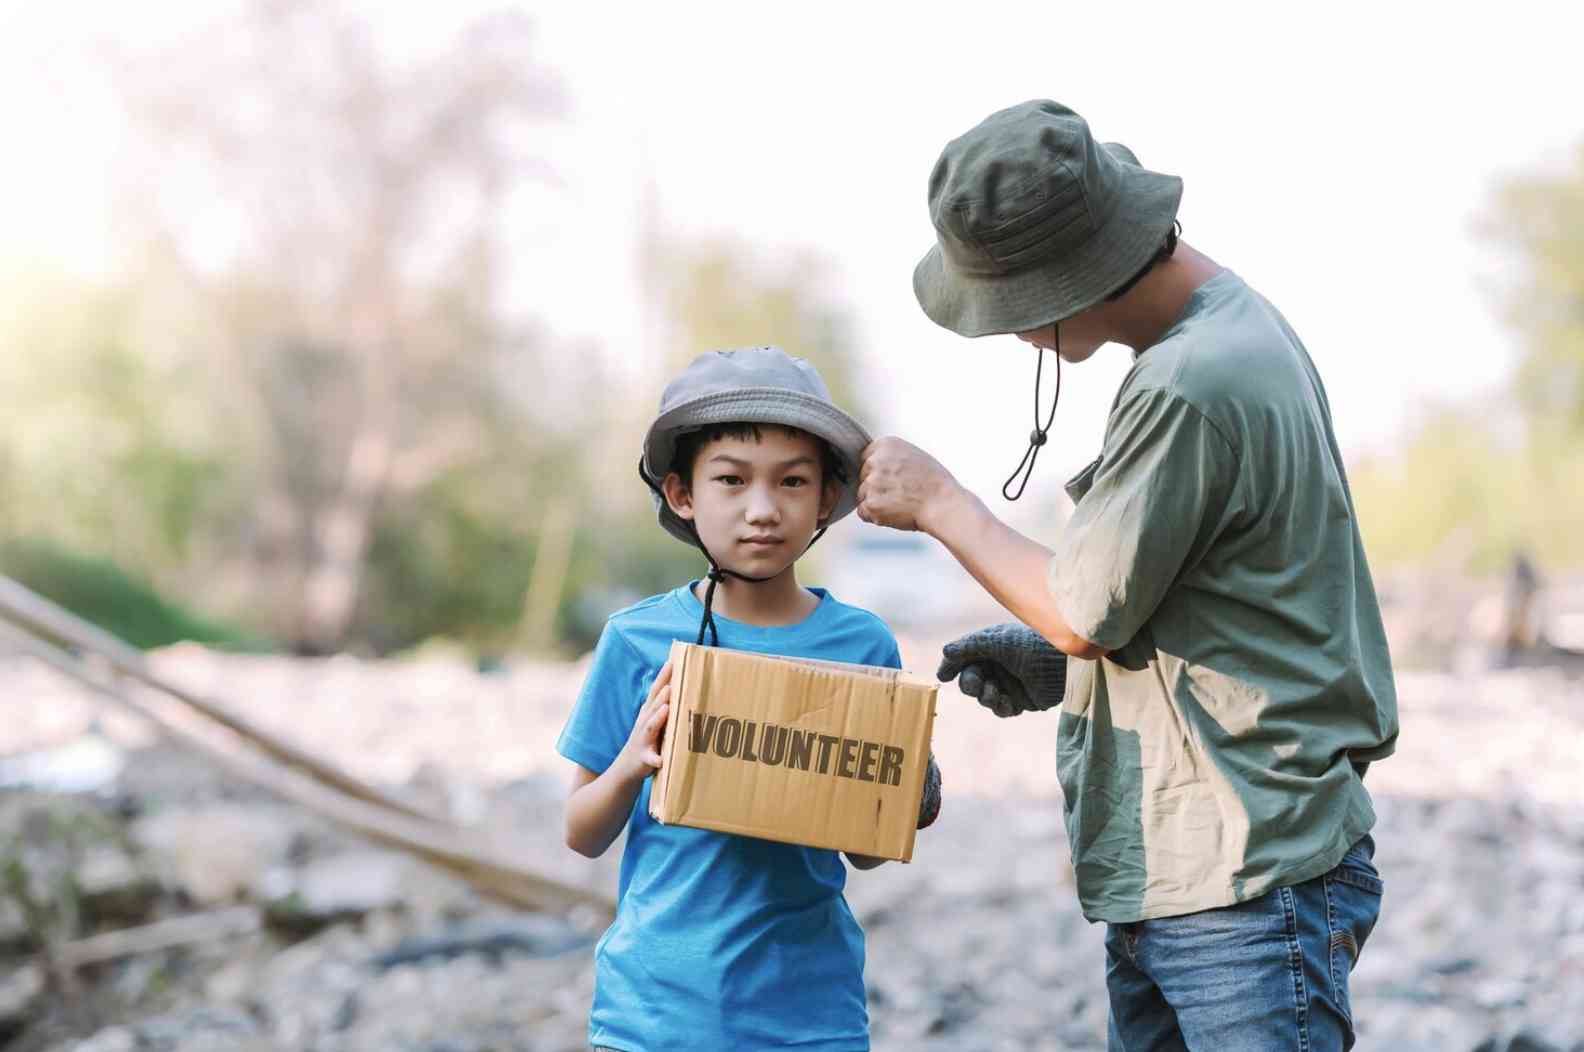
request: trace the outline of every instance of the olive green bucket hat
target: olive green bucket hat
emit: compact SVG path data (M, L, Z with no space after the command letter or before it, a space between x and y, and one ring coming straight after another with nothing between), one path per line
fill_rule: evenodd
M1070 317L1094 306L1140 271L1160 247L1173 225L1182 192L1182 180L1142 168L1133 153L1118 143L1097 144L1085 120L1069 108L1049 100L1034 100L995 113L945 147L933 170L929 186L929 206L938 241L915 268L913 289L924 311L935 323L968 337L1029 331Z

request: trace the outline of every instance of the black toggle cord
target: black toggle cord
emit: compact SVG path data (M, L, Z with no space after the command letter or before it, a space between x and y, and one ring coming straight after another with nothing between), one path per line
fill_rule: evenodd
M1003 486L1003 495L1009 502L1020 499L1032 474L1039 451L1048 441L1048 433L1052 425L1061 390L1061 363L1059 333L1059 323L1052 325L1056 359L1056 377L1055 390L1049 413L1042 426L1040 420L1040 394L1044 348L1035 346L1037 355L1036 378L1034 389L1034 429L1029 436L1029 446L1020 462ZM1021 472L1022 476L1015 494L1008 491Z

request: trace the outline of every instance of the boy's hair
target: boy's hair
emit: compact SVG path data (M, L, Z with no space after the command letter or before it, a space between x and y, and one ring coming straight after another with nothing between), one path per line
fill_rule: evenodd
M822 472L822 484L834 481L844 486L850 481L842 461L833 448L825 439L793 426L744 422L720 424L677 435L672 470L680 476L684 484L691 487L694 465L699 452L706 443L725 438L760 441L762 436L761 427L777 427L790 436L811 438L818 447Z

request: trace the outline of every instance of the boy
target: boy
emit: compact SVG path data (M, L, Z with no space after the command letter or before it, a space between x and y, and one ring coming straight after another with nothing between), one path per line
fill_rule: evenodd
M581 854L596 858L626 829L616 919L596 948L596 984L589 1031L594 1048L626 1052L711 1049L751 1050L795 1046L808 1052L859 1052L869 1049L862 932L842 896L846 870L835 852L656 823L648 815L650 786L670 705L670 644L679 637L754 652L901 667L896 641L879 618L798 583L794 563L829 524L854 510L857 466L869 439L863 428L834 405L814 368L772 347L704 354L667 388L645 444L639 472L654 493L661 527L702 551L711 566L708 576L611 616L557 750L575 765L566 811L566 843ZM929 825L939 807L939 775L932 762L918 824ZM871 869L882 860L848 855L856 868Z

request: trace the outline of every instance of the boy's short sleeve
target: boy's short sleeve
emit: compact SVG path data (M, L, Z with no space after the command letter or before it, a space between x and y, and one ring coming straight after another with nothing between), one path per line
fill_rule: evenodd
M873 618L874 637L869 649L869 653L861 660L865 663L878 667L901 669L903 665L897 640L886 624L878 618Z
M1049 566L1048 584L1059 609L1077 635L1109 651L1125 646L1153 614L1167 592L1218 526L1236 475L1237 455L1223 434L1195 407L1169 391L1149 388L1134 395L1113 410L1105 446L1091 483L1065 528Z
M618 630L607 624L596 647L589 670L572 712L557 742L557 751L565 758L597 774L602 773L612 764L626 743L646 694L651 672L631 644L624 639Z

